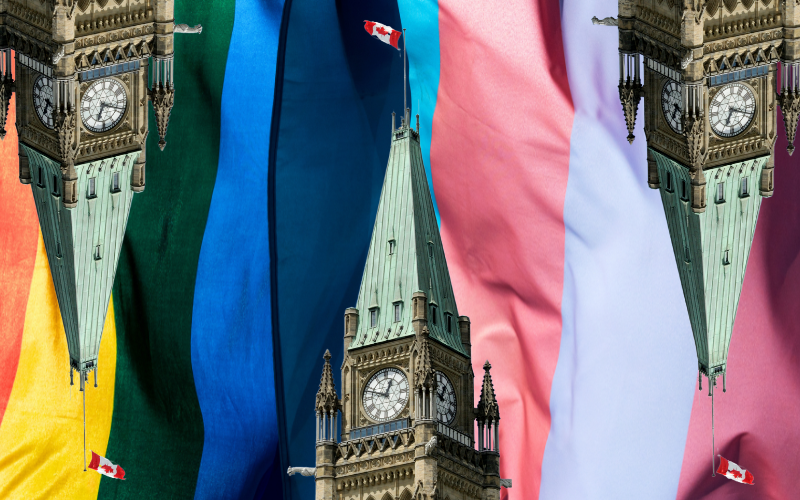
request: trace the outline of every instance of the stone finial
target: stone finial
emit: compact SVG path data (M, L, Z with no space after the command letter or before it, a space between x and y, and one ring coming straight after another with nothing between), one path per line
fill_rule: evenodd
M150 98L153 105L159 137L158 147L163 151L166 145L165 137L166 135L170 116L174 103L174 88L170 85L157 84L150 92Z
M626 80L619 84L619 93L628 132L627 140L631 145L636 137L633 134L640 99L643 93L641 84L636 81Z
M787 149L789 155L792 155L795 149L794 144L798 122L798 117L800 117L800 92L784 89L778 96L778 101L784 121L786 135L788 144Z
M479 402L477 409L477 415L476 419L480 422L495 422L500 419L499 412L499 408L494 391L490 372L491 366L488 359L483 367L485 371Z
M420 335L420 345L419 354L415 371L415 386L420 389L430 389L435 387L435 372L432 367L430 353L429 340L429 331L427 326L421 329Z
M336 411L340 408L339 400L336 391L330 361L331 355L328 349L324 355L325 362L323 367L323 371L319 388L316 398L316 408L317 412L330 414Z

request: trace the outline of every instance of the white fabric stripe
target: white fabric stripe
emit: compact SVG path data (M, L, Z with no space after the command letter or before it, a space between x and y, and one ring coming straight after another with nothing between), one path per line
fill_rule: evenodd
M591 17L617 16L617 2L598 3L587 0L563 0L562 31L571 93L575 107L564 215L566 230L561 344L550 399L552 421L542 465L541 500L628 498L674 499L677 491L696 381L696 356L689 321L659 193L647 187L646 141L643 131L643 103L639 108L635 144L629 145L617 87L619 78L618 29L592 25Z

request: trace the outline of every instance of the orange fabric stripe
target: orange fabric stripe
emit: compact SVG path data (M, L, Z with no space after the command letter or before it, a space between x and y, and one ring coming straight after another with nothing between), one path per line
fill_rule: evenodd
M0 430L0 498L51 499L84 499L97 497L101 476L93 471L83 472L82 396L76 375L74 386L70 386L67 344L43 242L40 235L26 313L17 373ZM87 459L92 450L102 455L106 453L112 418L116 361L116 334L112 300L106 319L98 361L99 371L98 388L93 388L93 376L89 377L86 396L86 435Z
M15 99L12 99L8 110L6 131L7 135L0 143L0 408L0 425L4 414L17 369L26 308L34 266L38 233L38 221L30 187L19 182L18 175L18 144L15 124Z

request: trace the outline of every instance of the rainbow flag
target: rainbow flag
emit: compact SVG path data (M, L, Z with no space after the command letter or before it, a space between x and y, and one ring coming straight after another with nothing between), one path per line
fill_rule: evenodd
M342 316L356 299L389 152L391 113L403 108L402 57L364 32L364 18L408 31L409 103L419 115L424 159L434 189L442 236L459 310L471 318L475 374L488 357L504 424L500 427L501 477L514 479L504 499L742 498L741 484L710 476L710 400L696 389L696 353L659 194L647 187L643 117L630 146L618 97L617 30L592 25L591 16L615 15L617 4L570 0L324 0L175 0L176 21L203 25L203 35L175 36L175 101L167 150L159 153L150 134L147 190L134 198L100 351L99 387L87 391L87 446L125 469L126 482L82 472L81 393L69 384L67 347L30 189L18 182L14 127L0 147L0 499L302 499L313 498L314 480L286 473L286 466L314 466L314 400L325 350L342 360ZM775 196L764 202L751 253L728 360L728 389L716 402L716 449L760 477L747 498L792 498L800 488L798 446L800 324L796 312L800 294L800 171L779 126Z

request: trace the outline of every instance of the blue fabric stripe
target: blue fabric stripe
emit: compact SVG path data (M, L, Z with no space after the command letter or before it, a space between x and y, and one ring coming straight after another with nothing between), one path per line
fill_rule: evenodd
M368 35L363 26L365 18L402 29L395 0L319 1L292 2L285 48L282 87L275 104L281 108L278 134L273 134L274 176L270 188L274 190L274 226L275 278L274 289L278 324L276 362L282 366L279 382L284 395L285 431L283 438L289 466L313 466L315 462L314 402L326 347L331 350L335 368L342 362L343 315L345 308L355 304L389 152L391 111L402 114L402 54ZM299 499L314 498L314 479L295 475L289 479L285 498Z
M195 499L253 498L257 490L268 491L270 499L280 497L280 476L273 473L281 466L278 460L278 432L274 386L270 316L269 261L267 209L267 162L279 32L283 5L282 0L237 0L234 25L223 88L219 166L198 266L192 322L192 358L194 377L205 429L204 446Z

